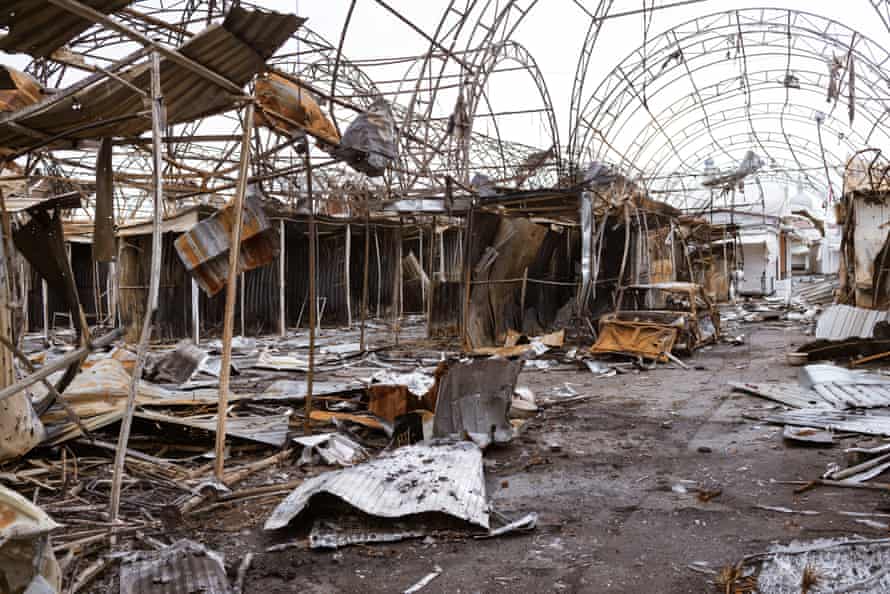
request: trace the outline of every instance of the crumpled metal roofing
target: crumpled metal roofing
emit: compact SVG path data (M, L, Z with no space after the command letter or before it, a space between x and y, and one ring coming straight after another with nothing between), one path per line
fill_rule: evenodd
M880 321L890 320L890 311L883 311L860 308L847 305L833 305L825 310L817 321L816 338L821 339L839 340L851 337L872 338L875 324Z
M223 24L215 24L196 35L178 49L180 53L240 86L244 85L256 74L265 68L265 60L293 34L305 20L296 16L260 11L248 11L234 7ZM56 101L51 96L24 114L14 112L0 116L0 146L8 148L25 148L34 144L33 136L10 124L11 121L50 136L105 120L132 115L145 110L143 96L128 86L114 79L104 78L80 91ZM168 124L181 123L230 109L236 99L209 80L167 59L161 58L160 74ZM84 129L66 136L70 139L102 138L108 136L135 136L151 128L150 118L139 117ZM121 73L121 77L141 89L150 89L150 68L148 64L141 64Z
M399 448L366 463L312 477L295 489L273 512L263 526L267 531L283 528L306 508L314 496L325 493L333 495L363 512L375 516L394 518L424 513L443 513L487 529L489 525L489 512L486 496L481 450L471 442L428 442Z
M231 590L227 579L222 556L200 544L187 540L181 540L162 550L138 552L131 555L122 562L120 572L120 594L216 594L230 594Z
M36 57L46 57L92 26L93 23L45 0L13 0L0 3L0 26L7 27L10 31L0 38L0 50L12 53L26 53ZM131 4L133 0L78 0L83 4L106 15L117 11Z

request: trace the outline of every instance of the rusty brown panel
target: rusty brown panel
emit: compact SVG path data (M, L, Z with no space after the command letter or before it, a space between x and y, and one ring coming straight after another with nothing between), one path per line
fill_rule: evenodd
M93 236L93 251L94 259L98 262L110 262L116 259L116 251L112 168L112 143L110 138L103 138L97 155L96 172L96 185L95 208Z
M336 129L324 114L316 101L308 91L276 74L269 74L256 79L255 90L259 108L255 113L255 124L267 127L290 138L304 130L330 145L338 145L341 140Z
M666 354L672 349L678 333L676 328L658 324L612 320L601 322L599 335L597 341L590 349L593 354L614 353L627 354L662 361L668 361Z

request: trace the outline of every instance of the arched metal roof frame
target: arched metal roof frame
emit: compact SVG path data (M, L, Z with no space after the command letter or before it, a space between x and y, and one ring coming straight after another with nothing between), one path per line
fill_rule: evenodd
M709 137L718 129L748 121L775 120L779 112L769 110L774 108L783 109L785 104L775 103L762 103L757 105L757 112L736 113L744 109L738 106L712 112ZM665 165L671 158L665 142L650 151L648 159L644 166L645 171L655 177L660 176ZM684 148L704 135L707 123L702 119L684 123L680 148ZM857 143L846 134L839 131L826 121L821 124L822 130L830 133L834 139L845 145L851 154L863 146L863 142ZM784 117L786 121L804 124L813 124L815 115L810 112L811 108L799 105L790 106L794 110L802 110L803 114L795 111L785 112ZM714 150L729 153L728 148L717 145ZM831 166L843 164L842 160L829 162ZM649 140L655 141L657 134L650 134ZM733 155L737 162L744 153Z
M599 106L595 113L598 115L606 113L612 116L612 120L608 126L599 126L598 129L604 133L611 132L611 128L619 118L613 114L617 113L626 114L626 103L632 103L632 101L626 100L623 105L619 103L619 99L623 98L620 93L623 91L624 93L631 94L626 88L626 80L624 74L620 77L614 76L615 72L610 78L616 81L608 92L608 96L613 96L618 93L617 97L610 102L607 97L602 96L590 98L592 102L595 98L598 102ZM661 84L652 94L654 95L674 84L688 77L683 72L675 78L669 80L665 79L664 73L661 73L658 78L662 80ZM818 59L814 57L814 54L798 54L798 57L810 59L816 59L820 64L824 65L824 60L820 54ZM725 63L723 60L715 60L706 64L701 68L720 65ZM880 77L885 83L887 80L886 76L880 71L880 66L875 66L872 71L881 75ZM860 104L865 99L881 100L881 98L867 95L858 98ZM748 56L750 58L768 56L773 54L769 52L761 54ZM732 77L724 82L735 81L737 89L739 77ZM640 106L633 110L634 116L641 108ZM587 117L588 122L597 121L595 118ZM601 86L605 85L609 80L608 78ZM630 118L624 118L623 121L627 122ZM589 129L588 131L585 140L589 137ZM617 130L616 134L621 132L621 130ZM673 69L680 68L676 65ZM797 68L793 71L797 74ZM683 61L688 63L689 59ZM684 95L683 99L689 96Z
M874 102L886 107L884 98L871 94L876 82L883 88L888 87L886 74L881 70L888 62L888 53L870 40L834 21L815 15L782 9L752 9L719 13L698 18L660 34L646 48L647 68L642 67L642 47L635 50L602 82L586 103L587 108L597 102L595 110L585 109L582 128L574 132L592 155L601 157L611 151L605 143L595 148L592 135L597 131L606 137L610 145L622 147L618 140L625 128L633 119L629 114L639 117L649 108L644 105L632 74L640 86L643 79L659 85L651 96L655 96L658 91L685 79L692 82L693 92L681 96L677 101L692 102L683 111L701 110L707 115L707 100L696 101L696 95L702 96L704 88L697 87L692 73L707 67L726 64L723 59L706 59L710 55L725 54L727 37L714 31L732 30L734 15L738 30L743 22L742 37L745 41L747 61L770 56L814 60L824 68L828 48L842 55L852 47L856 62L858 79L866 81L857 85L857 118L868 113L871 129L866 137L869 141L887 113L883 110L877 116L870 103ZM664 130L664 122L649 123L649 136L657 134L664 136L666 146L674 141ZM735 96L753 92L750 84L738 89L740 77L734 77L723 82L735 81ZM762 35L765 51L758 51L749 36L756 34ZM670 55L678 50L678 39L685 58L671 65ZM631 146L628 151L622 151L620 156L634 162L636 155ZM766 71L789 72L785 69L769 69L747 74L753 78ZM827 79L827 74L819 75L811 71L816 80ZM686 158L674 150L677 161L685 162ZM760 84L778 85L782 82L764 80ZM797 169L804 169L799 160L792 154ZM655 77L652 71L660 65L665 66ZM692 66L691 61L704 59L705 63ZM797 63L790 70L798 76ZM696 52L690 48L702 47L702 51ZM653 122L659 118L655 115L649 114ZM782 122L785 114L779 114L778 121ZM720 84L709 86L719 91ZM638 139L638 134L624 135ZM751 108L750 96L745 104ZM788 31L793 34L788 43ZM670 104L663 112L673 108Z
M797 151L813 159L821 159L821 153L811 146L811 141L807 138L792 134L787 136L781 134L781 138L774 138L777 133L773 132L765 134L762 140L766 146L779 150L788 149L787 144L792 143ZM750 136L745 132L718 137L715 141L723 143L730 147L745 147L750 146ZM680 169L676 169L668 173L661 174L657 179L665 181L662 186L670 185L673 179L679 179L688 178L689 172ZM828 184L815 176L809 185L821 194L828 195ZM701 158L715 149L714 142L710 142L689 154ZM794 179L792 174L799 173L782 167L771 170L787 172L789 179ZM697 182L694 187L699 193L704 194L710 191ZM841 159L842 157L830 151L825 153L834 159ZM686 191L688 197L692 196L693 192ZM701 177L699 173L697 180Z

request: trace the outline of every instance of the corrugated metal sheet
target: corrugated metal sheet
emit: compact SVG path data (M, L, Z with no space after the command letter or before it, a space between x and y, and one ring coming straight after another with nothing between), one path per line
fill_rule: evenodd
M306 508L314 496L324 493L331 494L367 514L389 518L396 518L423 513L440 513L449 515L488 529L489 517L482 463L482 451L472 442L445 443L433 442L402 447L369 462L341 470L330 472L308 479L287 497L273 512L264 525L266 531L283 528Z
M890 417L869 415L826 409L802 409L774 415L769 415L763 419L768 422L778 424L818 428L840 432L851 432L871 435L890 436Z
M225 286L228 273L228 256L232 231L235 224L235 209L230 204L212 216L200 222L189 231L175 240L176 250L185 267L208 295L213 296ZM244 202L239 259L239 271L251 270L271 263L278 254L278 231L271 226L265 214L261 200L255 196L248 196Z
M264 69L265 57L272 47L276 48L299 27L302 21L293 15L238 10L238 17L209 27L192 38L179 49L180 53L226 78L238 86L243 86L256 74ZM49 98L47 107L17 119L13 113L0 118L0 147L23 148L33 144L34 138L5 123L11 121L50 135L62 134L67 130L108 119L131 115L144 110L143 96L119 81L107 78L55 103ZM181 123L230 109L234 105L232 96L207 79L167 59L161 59L161 83L169 124ZM102 126L82 130L67 137L76 139L99 138L110 136L134 136L150 129L150 118L134 118ZM150 70L147 64L141 64L121 74L139 89L150 88Z
M27 53L35 57L46 57L92 26L92 22L75 15L69 11L43 0L14 0L3 2L0 8L0 26L7 27L9 32L0 38L0 50L12 53ZM79 0L81 4L88 6L106 15L117 11L131 4L134 0Z
M833 277L822 280L794 283L794 296L807 305L824 305L833 302L835 293L839 288L839 281L838 277Z
M890 311L873 310L844 305L833 305L824 311L818 320L816 330L816 338L822 339L839 340L851 337L872 338L875 324L880 321L890 320Z
M226 435L240 438L277 447L283 447L287 440L288 424L288 418L284 415L276 416L252 416L230 417L226 420ZM134 416L142 419L200 429L210 432L216 432L217 424L217 415L204 415L181 417L146 411L137 411Z
M230 594L231 590L227 579L222 556L200 544L187 540L181 540L160 551L150 551L134 553L122 562L120 570L120 594Z
M867 377L857 379L833 377L831 381L822 381L801 385L797 383L766 384L730 382L734 390L758 396L784 404L791 407L804 409L817 408L834 409L890 407L890 378L881 382L873 381Z

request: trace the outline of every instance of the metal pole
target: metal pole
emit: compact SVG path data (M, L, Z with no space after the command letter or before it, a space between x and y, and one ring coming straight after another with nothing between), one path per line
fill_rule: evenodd
M126 451L130 433L138 386L146 360L154 315L158 305L158 301L162 248L162 238L161 227L163 214L162 137L166 122L166 115L160 79L160 55L154 51L151 56L151 100L152 122L153 199L152 244L149 285L149 290L135 365L129 388L127 400L121 423L115 457L111 490L110 511L110 518L112 526L116 525L118 517Z
M317 231L315 221L315 212L312 185L311 165L309 151L307 150L304 157L305 162L307 195L309 203L309 314L309 347L305 405L304 434L310 436L312 432L311 423L311 414L313 405L312 398L313 394L314 372L315 342L317 305L316 268L316 249Z
M191 282L191 303L192 315L193 337L194 343L197 345L200 341L200 307L199 287L196 280L192 277Z
M472 202L466 216L467 218L465 223L466 231L462 238L466 241L463 247L463 255L462 259L464 290L464 299L462 315L462 343L464 350L468 351L472 349L469 340L469 312L471 293L471 265L469 261L470 257L470 247L472 232L473 206Z
M284 219L279 220L280 249L279 254L279 283L279 333L282 338L286 335L286 307L285 300L286 246L286 225Z
M250 156L250 142L254 107L251 101L245 108L237 190L232 203L235 215L230 244L222 345L223 349L220 372L219 395L217 411L217 426L215 448L215 476L218 481L222 481L224 476L224 453L226 434L226 422L230 376L235 304L243 217L243 202L246 191Z
M347 312L348 329L352 327L351 293L351 276L350 272L351 262L351 226L348 222L346 226L345 251L344 280L345 288L345 300Z
M240 333L242 337L246 336L245 327L245 290L246 292L245 273L241 272L239 276L239 300L240 306L239 310L240 316Z
M361 352L365 352L366 348L366 337L365 333L368 310L369 288L369 270L370 248L370 230L369 213L370 209L367 194L365 199L364 246L363 273L360 338L360 348Z

